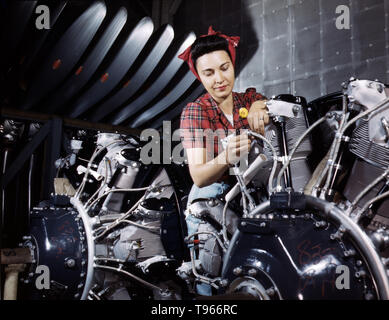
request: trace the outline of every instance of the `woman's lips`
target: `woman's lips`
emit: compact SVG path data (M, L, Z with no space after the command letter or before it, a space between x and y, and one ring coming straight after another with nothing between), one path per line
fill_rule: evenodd
M216 90L222 91L226 90L227 86L226 84L225 86L217 87Z

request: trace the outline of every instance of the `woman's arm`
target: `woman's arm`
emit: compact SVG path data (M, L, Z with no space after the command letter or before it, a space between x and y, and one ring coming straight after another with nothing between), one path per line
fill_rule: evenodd
M206 148L196 148L186 149L188 160L189 170L194 183L199 187L205 187L219 180L223 176L224 172L228 169L230 164L238 163L241 158L249 153L251 142L246 134L232 137L229 141L226 150L222 151L219 155L206 163Z
M264 135L265 129L265 124L266 126L269 122L269 117L267 113L266 100L258 100L254 102L251 105L247 118L249 125L251 129L252 130L263 135Z

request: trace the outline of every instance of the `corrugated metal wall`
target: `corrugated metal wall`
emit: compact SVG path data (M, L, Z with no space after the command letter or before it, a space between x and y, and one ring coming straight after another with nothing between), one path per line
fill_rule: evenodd
M242 36L239 48L235 91L242 91L252 85L268 96L283 93L289 93L305 96L308 101L329 93L340 90L340 84L351 76L359 78L378 79L383 82L389 83L389 0L204 0L198 1L184 0L175 18L174 29L178 31L194 30L197 35L206 33L209 25L213 25L215 30L220 30L227 34ZM338 5L346 5L350 11L350 29L336 29L336 18L341 15L335 12Z

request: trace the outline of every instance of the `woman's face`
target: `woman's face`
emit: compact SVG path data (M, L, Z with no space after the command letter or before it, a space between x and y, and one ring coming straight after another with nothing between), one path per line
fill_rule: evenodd
M196 68L202 83L210 95L214 98L217 103L221 103L223 101L232 93L235 77L233 64L227 52L223 50L217 50L203 55L198 58L196 62Z

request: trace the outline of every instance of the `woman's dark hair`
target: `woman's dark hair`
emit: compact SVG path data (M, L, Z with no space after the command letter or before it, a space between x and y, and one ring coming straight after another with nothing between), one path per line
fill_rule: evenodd
M228 48L228 44L227 40L217 35L208 35L210 36L201 37L197 38L191 47L191 54L193 63L197 72L196 62L198 58L205 54L215 51L219 50L223 50L227 52L232 61L231 55Z

